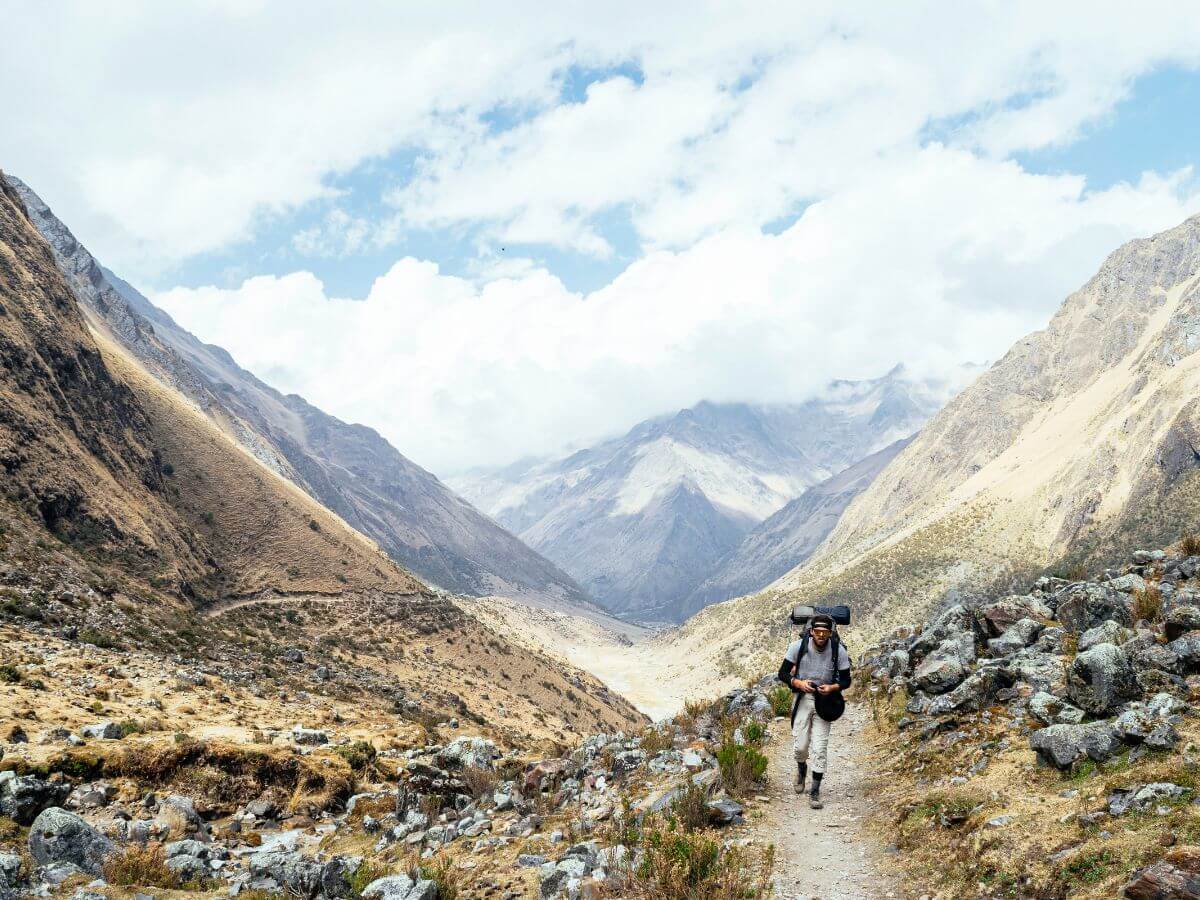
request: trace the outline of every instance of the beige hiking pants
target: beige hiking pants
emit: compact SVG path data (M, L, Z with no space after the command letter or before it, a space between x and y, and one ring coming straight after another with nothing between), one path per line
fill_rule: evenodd
M831 724L816 714L814 694L803 694L792 727L795 759L798 763L807 762L811 758L811 769L815 772L826 772L828 746Z

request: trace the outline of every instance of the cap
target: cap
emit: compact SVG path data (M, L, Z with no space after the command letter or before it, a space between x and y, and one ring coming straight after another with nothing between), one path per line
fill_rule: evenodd
M826 614L817 614L810 619L810 630L821 625L830 630L833 630L833 621L832 617Z

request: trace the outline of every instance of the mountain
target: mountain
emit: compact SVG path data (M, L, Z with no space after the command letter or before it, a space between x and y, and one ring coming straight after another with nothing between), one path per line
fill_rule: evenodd
M900 366L877 380L832 382L821 397L794 405L702 404L638 424L625 435L561 459L524 461L499 470L474 472L450 481L455 488L579 580L593 597L618 615L640 621L680 621L696 608L692 593L742 541L748 533L810 487L917 430L943 402L946 386L912 381Z
M785 612L790 604L838 598L853 603L862 618L860 634L868 637L900 622L917 620L948 599L1027 586L1041 573L1069 574L1119 561L1128 547L1166 545L1200 526L1200 216L1154 237L1132 241L1111 254L1094 277L1066 300L1045 328L1018 341L1005 356L948 404L849 506L823 545L810 559L759 594L706 609L672 638L697 653L738 658L772 650L783 637Z
M431 474L408 460L371 428L341 422L296 396L281 394L239 366L223 348L202 343L125 282L103 268L31 189L18 179L7 176L77 292L90 321L131 352L148 371L181 394L260 461L294 483L356 529L374 539L387 554L428 581L453 591L476 595L501 594L535 602L590 607L587 596L570 577L456 495Z
M810 557L836 525L850 502L867 488L878 475L913 438L905 438L877 451L822 482L809 488L749 532L743 539L718 565L716 569L688 598L685 614L697 611L708 605L757 591L784 575Z

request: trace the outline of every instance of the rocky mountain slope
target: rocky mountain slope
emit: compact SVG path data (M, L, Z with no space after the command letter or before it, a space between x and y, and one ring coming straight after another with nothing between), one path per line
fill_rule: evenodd
M946 387L914 382L899 367L878 380L862 382L834 382L821 397L802 404L771 406L706 403L640 424L625 435L558 460L519 463L502 470L475 473L450 481L456 489L576 577L599 602L621 616L642 621L680 621L715 593L693 596L695 590L754 528L810 487L917 430L945 399ZM774 577L743 568L739 578L762 587Z
M885 467L912 439L907 437L873 453L835 475L809 488L750 531L734 549L718 563L716 570L689 596L685 609L693 613L711 604L752 593L771 583L808 559L833 529L852 500L865 490Z
M475 717L499 736L562 739L573 733L640 723L642 716L593 679L559 662L514 646L429 589L304 492L254 457L105 333L89 331L75 295L14 191L4 185L0 191L0 455L6 474L0 505L0 615L30 639L50 633L95 646L152 650L178 660L220 660L271 684L276 659L303 640L326 669L309 690L361 694L362 702L390 709L410 691L399 711L412 715ZM487 690L473 690L479 666L489 671Z
M1086 581L1043 577L1021 594L990 594L948 607L920 626L904 626L891 631L861 666L876 726L888 739L892 764L877 793L900 863L922 890L942 896L1187 898L1200 881L1200 827L1197 699L1200 695L1200 558L1200 540L1189 538L1180 549L1135 551L1131 559Z
M840 598L855 605L870 635L923 614L950 591L961 595L1117 558L1127 543L1161 545L1200 523L1197 390L1200 386L1200 300L1196 277L1200 264L1200 217L1151 238L1134 241L1115 251L1087 284L1069 297L1045 329L1027 337L946 406L848 508L815 556L760 594L704 611L676 637L691 651L734 660L772 640L790 603Z
M7 179L24 201L32 220L54 250L55 258L70 280L93 325L129 351L154 376L189 399L201 412L262 462L296 484L359 531L374 539L386 553L430 582L455 591L479 595L502 594L545 603L588 605L587 597L571 578L453 493L435 477L409 461L369 427L344 423L293 395L282 395L243 369L222 349L199 341L125 282L105 270L27 186L11 176Z

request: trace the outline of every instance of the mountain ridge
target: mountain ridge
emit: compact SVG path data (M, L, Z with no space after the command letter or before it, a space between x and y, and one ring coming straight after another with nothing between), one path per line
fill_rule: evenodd
M396 560L441 587L473 594L510 594L533 602L560 603L591 609L590 599L570 577L455 495L436 477L409 461L369 426L349 424L327 415L295 394L284 395L240 367L226 350L198 340L119 277L111 276L28 186L13 176L7 176L55 253L61 267L74 279L93 324L108 330L159 378L179 391L259 459L374 540Z

